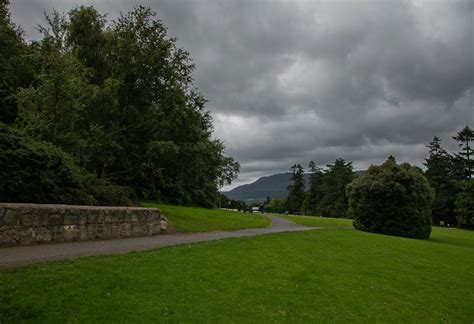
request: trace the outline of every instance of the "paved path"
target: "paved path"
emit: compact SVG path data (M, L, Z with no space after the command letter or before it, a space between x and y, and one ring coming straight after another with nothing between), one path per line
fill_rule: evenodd
M269 216L272 220L272 226L265 228L260 228L246 229L234 231L224 231L193 233L178 233L148 237L119 239L111 240L78 242L38 245L21 247L0 248L0 268L12 267L54 260L59 260L68 259L86 256L118 254L133 251L141 251L176 245L216 240L227 238L240 237L283 232L312 230L319 228L301 226L282 218L273 216Z

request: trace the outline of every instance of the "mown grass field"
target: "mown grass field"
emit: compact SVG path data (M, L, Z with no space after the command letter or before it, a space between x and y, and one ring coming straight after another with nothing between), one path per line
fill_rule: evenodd
M147 207L154 207L159 208L168 219L176 230L182 232L198 232L219 231L217 230L228 231L249 228L267 227L271 224L271 220L267 217L257 214L244 213L215 209L209 209L194 207L187 207L152 203L143 201L142 206Z
M302 216L288 215L283 217L298 224L306 226L317 227L324 227L328 228L339 227L345 228L346 227L352 228L352 224L353 220L351 219L337 218L332 218L312 216Z
M470 323L474 322L474 232L433 228L432 239L425 241L379 235L350 230L328 229L300 232L273 234L165 248L160 250L115 256L86 258L69 261L55 262L0 272L0 322L5 323L26 320L34 322L278 322L417 322L429 323L446 322Z

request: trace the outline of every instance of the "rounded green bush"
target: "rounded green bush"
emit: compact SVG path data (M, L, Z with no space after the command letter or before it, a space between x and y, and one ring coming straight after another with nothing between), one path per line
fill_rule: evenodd
M431 232L431 205L434 198L434 194L427 180L418 168L413 167L406 163L399 166L393 159L389 159L380 166L371 166L366 173L347 186L350 211L354 217L354 227L359 230L396 236L424 239L428 239Z

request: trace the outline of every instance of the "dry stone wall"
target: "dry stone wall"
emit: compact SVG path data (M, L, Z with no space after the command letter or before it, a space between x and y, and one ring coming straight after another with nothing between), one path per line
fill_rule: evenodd
M167 227L167 219L162 215L160 210L155 208L121 207L109 207L87 206L27 204L0 203L0 247L37 244L37 243L60 242L119 238L149 236L156 235L164 232Z

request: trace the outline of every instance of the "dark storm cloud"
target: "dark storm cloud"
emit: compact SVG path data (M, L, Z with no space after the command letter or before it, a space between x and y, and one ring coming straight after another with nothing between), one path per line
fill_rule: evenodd
M93 4L112 19L138 4L151 6L168 28L171 36L179 38L179 45L190 51L196 65L195 83L210 102L208 106L215 118L216 136L225 141L228 153L242 163L241 183L265 174L284 171L295 162L305 163L313 159L322 166L341 156L352 161L359 168L381 162L392 153L400 160L420 164L426 154L425 145L435 134L443 138L448 149L455 149L450 137L465 124L474 125L474 1L459 1L270 1L103 1L15 0L12 5L13 19L23 26L30 39L38 36L32 27L40 21L43 9L65 11L78 4Z

